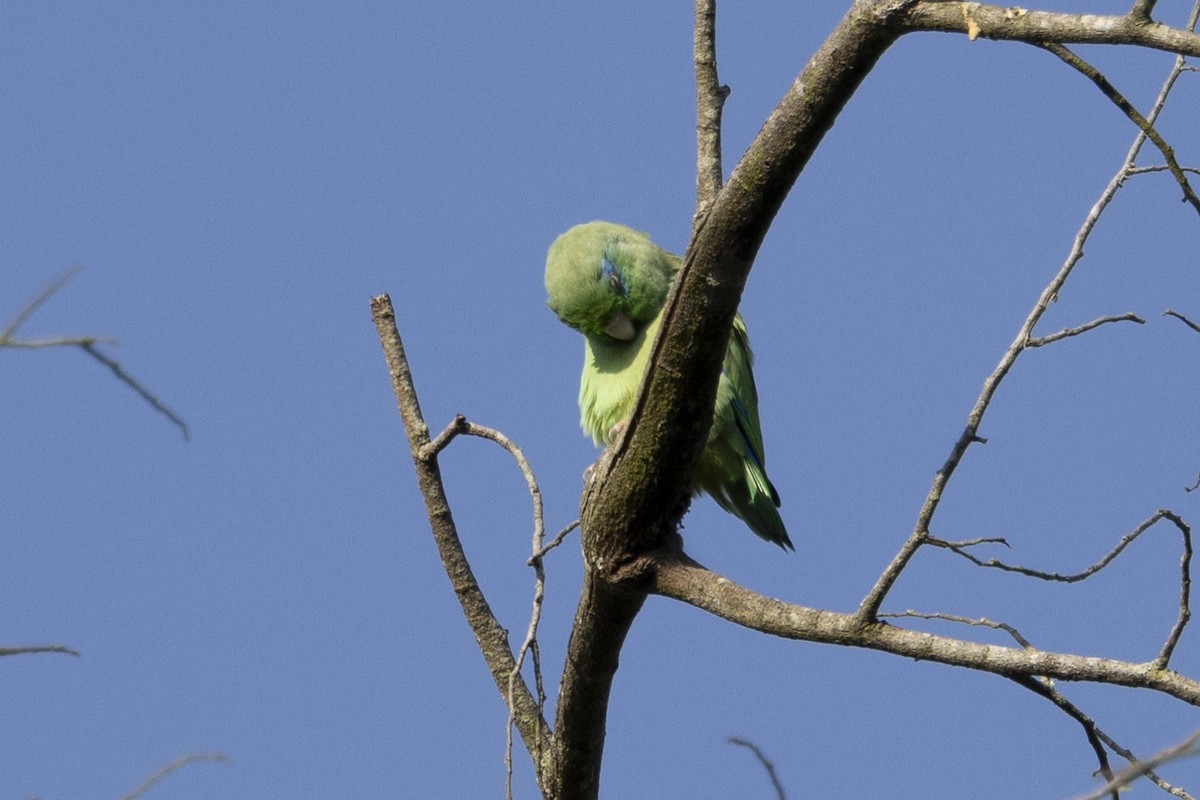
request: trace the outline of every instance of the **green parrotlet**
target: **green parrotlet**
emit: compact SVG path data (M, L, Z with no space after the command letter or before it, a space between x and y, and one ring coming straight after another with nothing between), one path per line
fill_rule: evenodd
M629 419L661 320L664 303L682 259L656 246L646 234L620 224L596 221L575 226L562 234L549 247L545 276L548 304L562 322L584 334L585 353L578 400L581 413L581 427L598 444L610 442ZM691 481L693 492L710 494L722 508L743 520L756 535L785 549L794 549L778 511L781 499L766 474L757 395L752 370L753 359L743 319L736 315L719 382L713 420L704 449Z

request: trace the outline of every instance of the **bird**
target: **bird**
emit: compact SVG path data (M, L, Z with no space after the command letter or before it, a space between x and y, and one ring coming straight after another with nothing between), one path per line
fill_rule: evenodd
M557 237L548 249L545 274L547 304L560 321L583 334L585 354L578 399L582 428L597 445L611 444L629 420L661 320L667 296L682 259L656 245L647 234L613 222L593 221L574 226ZM692 494L707 493L726 511L743 520L754 534L787 550L795 550L778 511L781 498L766 474L757 392L752 371L753 358L744 322L739 312L735 317L717 390L713 419L705 446L691 480Z

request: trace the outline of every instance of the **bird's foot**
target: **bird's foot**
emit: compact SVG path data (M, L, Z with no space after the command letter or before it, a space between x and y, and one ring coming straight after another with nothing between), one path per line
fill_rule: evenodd
M607 444L610 446L616 442L616 441L628 426L630 420L627 418L619 421L610 428L607 435Z

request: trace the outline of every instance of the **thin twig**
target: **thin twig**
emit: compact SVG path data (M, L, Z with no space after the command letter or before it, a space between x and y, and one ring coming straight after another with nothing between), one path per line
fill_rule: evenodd
M979 395L968 415L966 424L942 467L936 474L909 536L860 603L856 618L860 624L868 624L874 620L887 594L916 552L928 539L930 526L946 487L970 445L982 441L978 431L986 412L1000 385L1028 344L1034 328L1059 292L1083 255L1084 247L1101 215L1111 202L1129 174L1146 139L1145 130L1139 130L1128 150L1124 160L1083 220L1075 235L1071 249L1058 271L1042 292L995 368L985 380ZM1186 64L1182 56L1177 56L1146 119L1152 127L1165 105L1166 99ZM1188 31L1195 27L1200 7L1198 2L1193 8L1188 25Z
M1171 316L1180 320L1195 332L1200 333L1200 325L1194 322L1187 317L1180 313L1168 308L1163 313L1164 316Z
M1131 176L1136 175L1170 171L1170 167L1166 165L1151 165L1149 166L1141 166L1130 169L1128 173ZM1200 175L1200 168L1187 166L1180 166L1182 172Z
M417 475L418 484L425 503L431 530L441 561L494 681L512 714L512 726L516 727L534 763L540 786L544 778L550 752L551 732L543 717L542 706L521 677L505 630L492 611L473 573L455 526L437 461L437 453L456 433L466 432L471 423L457 418L438 438L438 447L430 441L428 429L422 414L390 298L385 294L371 298L372 314L384 353Z
M68 271L44 288L38 295L19 310L0 333L0 346L5 346L11 337L36 309L42 305L81 270L77 267Z
M506 698L508 713L504 759L505 769L505 798L512 799L512 753L518 683L526 655L531 655L536 689L536 705L539 715L544 715L545 698L544 685L536 636L544 598L545 573L543 563L544 554L563 539L577 523L573 524L559 534L550 546L542 547L545 536L543 506L540 490L530 464L519 447L506 436L497 430L471 422L461 414L457 414L436 438L421 447L420 456L426 459L433 459L459 435L475 436L492 441L504 448L514 459L526 482L532 500L533 532L532 554L527 563L535 569L535 581L530 620L525 637L516 653L513 666L508 675ZM543 785L542 767L543 759L539 739L537 749L531 753L535 766L539 771L539 785Z
M1176 159L1173 150L1155 129L1152 122L1145 117L1093 66L1081 58L1062 44L1049 42L1042 42L1037 45L1050 52L1091 80L1109 100L1121 110L1161 152L1168 168L1178 183L1186 200L1200 213L1200 198L1192 188Z
M1190 564L1193 552L1190 534L1190 527L1182 518L1170 511L1164 509L1159 512L1179 529L1183 538L1184 550L1180 559L1180 587L1179 610L1176 620L1159 654L1153 662L1157 669L1165 669L1184 629L1191 617L1190 606Z
M985 627L1005 632L1020 646L1027 649L1033 649L1033 645L1013 626L1007 623L994 621L985 617L979 618L973 618L941 612L919 612L909 609L903 612L880 613L879 618L915 618L929 620L939 620L979 627Z
M1009 678L1019 685L1049 700L1065 713L1080 724L1090 745L1097 757L1101 772L1107 781L1113 778L1105 747L1131 763L1139 761L1133 754L1114 740L1097 725L1094 720L1055 688L1053 681L1043 676L1010 676ZM1036 649L1015 627L1007 623L994 621L987 618L973 618L939 612L925 613L909 609L904 612L880 614L881 618L900 618L905 617L946 621L1004 631L1025 650L1032 651ZM1147 771L1146 776L1162 789L1184 800L1196 800L1192 796L1180 788L1173 786L1151 771ZM1118 800L1114 793L1113 800Z
M751 751L766 771L775 790L778 800L786 800L785 791L778 777L774 764L757 745L743 738L735 736L731 736L726 740L732 744L747 748Z
M693 221L693 230L698 226L716 197L722 185L723 179L721 144L721 122L724 103L730 92L729 87L720 84L717 72L715 19L717 14L715 0L696 0L695 9L693 52L697 103L696 133L697 138L696 210Z
M4 647L0 647L0 656L52 652L68 654L79 657L80 653L76 650L64 645L54 644L48 645L10 646Z
M131 388L157 411L165 416L181 430L184 440L189 441L189 431L185 421L169 408L144 386L120 367L119 363L100 352L95 345L102 343L114 344L115 340L109 337L85 336L69 336L32 339L15 339L14 335L20 326L43 304L80 271L78 267L65 273L46 287L32 300L19 310L0 333L0 347L31 349L62 346L77 346L96 360L110 368L116 377Z
M1083 581L1106 567L1133 541L1160 519L1170 512L1160 510L1130 531L1123 535L1113 547L1098 560L1079 572L1064 574L1056 572L1044 571L1006 563L994 558L984 560L973 555L965 548L988 540L984 539L970 540L966 543L952 542L929 536L926 544L952 551L980 567L993 568L1016 573L1052 582L1073 583Z
M532 555L527 563L532 566L534 559L541 558L545 556L548 552L561 544L570 533L579 527L580 520L576 519L561 530L540 550Z
M143 794L160 780L176 770L190 763L199 762L211 762L226 763L229 759L222 753L202 753L185 755L175 760L158 770L147 778L144 782L130 792L123 796L121 800L135 800Z
M1018 676L1010 679L1020 686L1050 701L1058 708L1081 725L1087 740L1098 760L1100 773L1106 781L1111 780L1113 775L1107 752L1102 741L1099 729L1093 719L1072 703L1054 687L1053 682L1046 678L1029 676ZM1119 796L1114 788L1110 800L1119 800Z
M506 701L508 712L506 728L505 766L506 772L505 789L508 800L512 799L512 733L515 723L518 682L526 655L531 653L534 675L538 713L544 715L545 695L537 641L537 633L544 599L545 573L543 562L543 542L545 535L541 494L531 466L518 446L498 431L465 421L461 414L455 418L464 422L464 434L482 437L497 443L512 455L525 479L532 503L533 524L531 565L536 572L531 614L525 637L517 651L513 668L509 674ZM538 773L538 785L544 785L543 754L539 749L531 754Z
M1104 785L1094 791L1076 798L1076 800L1099 800L1106 795L1111 794L1126 787L1138 778L1149 775L1154 768L1166 762L1200 754L1200 729L1176 745L1169 747L1146 759L1134 763L1116 775Z
M101 353L92 343L80 344L81 349L111 370L117 378L129 386L157 411L165 416L181 430L184 440L189 442L190 438L188 426L184 420L161 401L143 385L124 370L117 361Z
M1026 347L1031 348L1040 347L1062 339L1079 335L1107 323L1111 323L1123 321L1129 321L1145 325L1145 320L1130 312L1124 314L1105 316L1079 326L1071 328L1065 328L1057 332L1045 336L1029 338L1026 342Z
M37 339L23 339L9 338L3 341L0 346L15 349L30 349L67 346L84 346L99 343L116 344L116 339L109 337L85 336L68 336Z
M1051 582L1072 583L1083 581L1102 570L1115 560L1126 547L1159 521L1165 519L1172 523L1181 533L1183 549L1180 561L1180 577L1179 610L1175 621L1159 653L1152 663L1159 669L1165 669L1183 631L1190 619L1190 563L1192 555L1192 546L1189 526L1180 516L1167 509L1160 509L1119 539L1115 545L1098 560L1079 572L1066 574L1034 569L1025 566L1009 564L998 559L981 559L969 552L968 548L985 540L971 540L967 543L946 541L930 536L925 540L928 545L947 549L981 567L997 569Z

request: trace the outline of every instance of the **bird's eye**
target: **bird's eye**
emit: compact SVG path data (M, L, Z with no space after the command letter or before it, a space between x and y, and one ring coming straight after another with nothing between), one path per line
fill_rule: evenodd
M602 276L606 277L610 287L613 291L619 295L625 295L626 289L623 278L610 259L605 255L602 259Z

